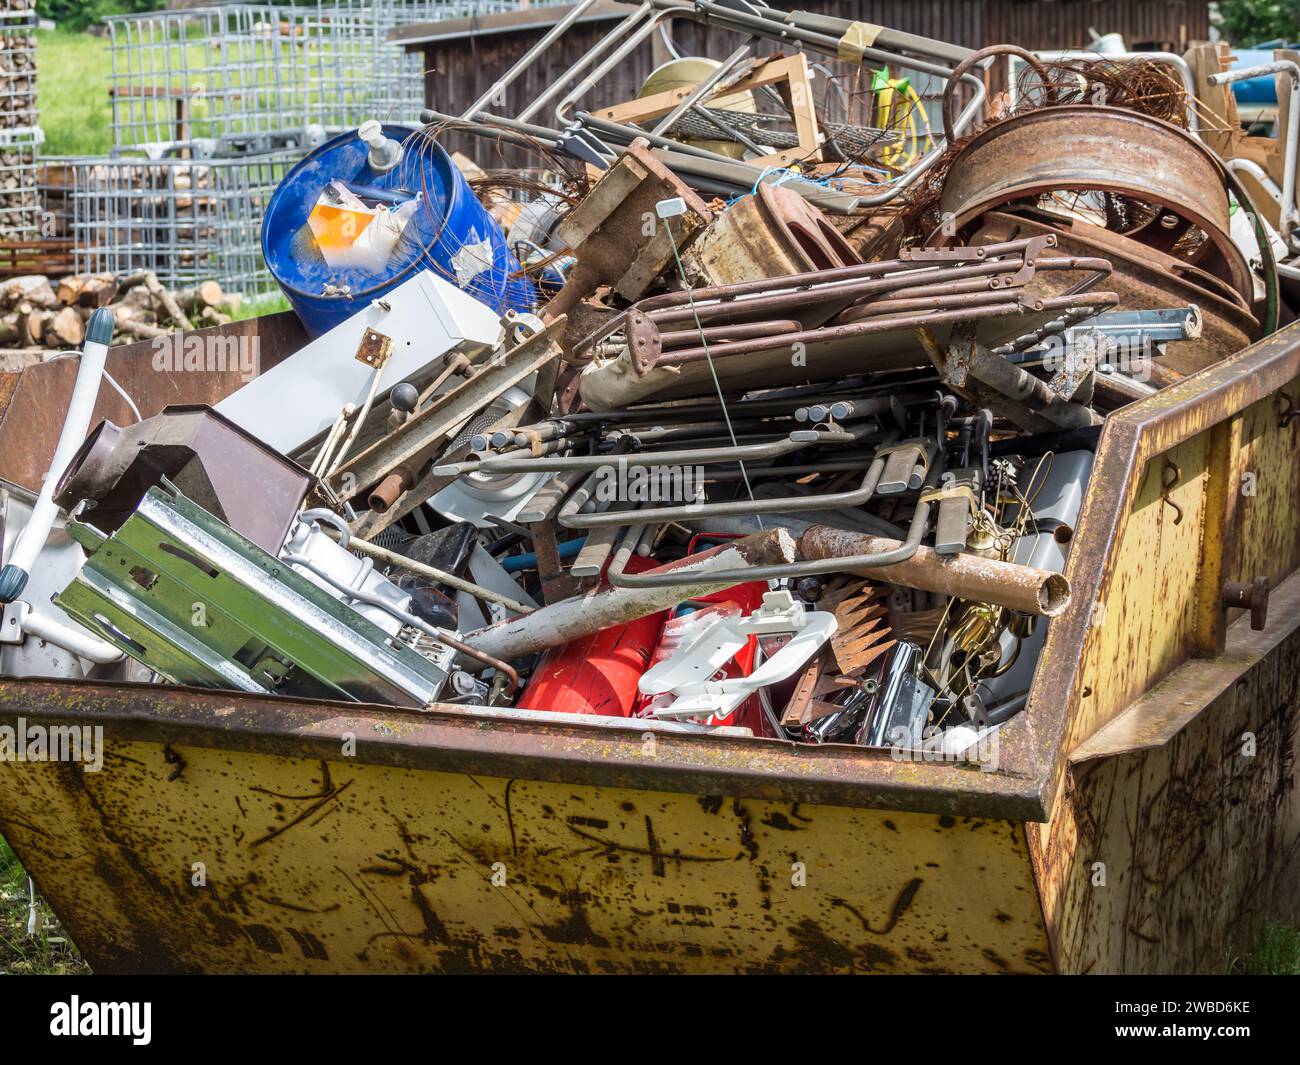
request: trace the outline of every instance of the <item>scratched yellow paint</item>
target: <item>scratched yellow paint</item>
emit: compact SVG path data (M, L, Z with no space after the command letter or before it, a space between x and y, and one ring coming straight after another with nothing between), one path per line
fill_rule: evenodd
M1084 740L1190 655L1195 633L1199 567L1210 435L1207 431L1152 459L1143 470L1130 511L1124 518L1109 560L1106 579L1092 606L1093 621L1085 646L1082 674L1084 689L1071 724L1067 751ZM1165 459L1177 467L1178 481L1166 489L1173 475Z
M695 972L772 971L1044 971L1051 964L1022 825L1006 822L726 799L376 767L345 759L329 763L197 748L175 749L110 739L106 768L97 774L59 765L0 765L0 826L60 908L76 942L98 968L236 972L492 970Z
M1242 446L1238 454L1239 478L1243 478L1236 506L1237 525L1234 543L1230 547L1229 579L1247 582L1257 576L1268 576L1274 585L1300 564L1300 439L1300 417L1284 426L1280 424L1279 410L1287 404L1273 394L1247 408L1242 414ZM1300 407L1300 381L1294 381L1281 391Z

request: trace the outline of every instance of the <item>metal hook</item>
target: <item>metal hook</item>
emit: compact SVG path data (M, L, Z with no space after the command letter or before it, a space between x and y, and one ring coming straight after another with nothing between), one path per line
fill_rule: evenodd
M1279 408L1279 427L1285 429L1300 416L1300 406L1297 406L1292 398L1288 393L1280 391L1275 395Z
M1162 477L1161 497L1164 503L1171 507L1175 512L1174 525L1180 525L1184 516L1184 510L1180 505L1170 498L1168 494L1173 487L1178 484L1181 478L1180 466L1165 456Z

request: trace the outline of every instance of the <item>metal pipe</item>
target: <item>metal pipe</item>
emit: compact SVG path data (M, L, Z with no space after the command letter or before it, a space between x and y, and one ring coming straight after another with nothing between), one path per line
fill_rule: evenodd
M714 86L724 78L751 50L749 43L744 43L734 50L732 54L697 84L687 96L652 128L651 132L657 135L665 135L683 114L710 93Z
M751 354L798 343L809 344L834 340L838 341L885 332L916 329L949 322L973 321L1026 313L1026 309L1016 302L982 308L963 308L930 312L892 315L864 321L824 327L767 339L750 340L688 349L678 349L661 353L655 361L656 367L685 363L709 357L714 359L731 355ZM1044 298L1040 311L1083 305L1100 308L1118 305L1119 296L1112 292L1092 292L1083 294Z
M593 63L610 47L616 43L617 37L612 34L602 37L600 41L559 77L552 80L544 92L515 116L521 121L526 121L543 109L580 72ZM645 2L627 19L631 20L643 18L651 13L653 7L651 3Z
M1088 407L1068 400L1051 391L1046 383L977 343L969 355L968 369L971 377L1061 428L1078 428L1100 423L1102 419Z
M598 471L619 466L692 465L751 459L773 458L823 443L846 444L857 442L863 434L861 430L816 430L794 432L788 437L757 444L742 445L734 447L581 456L548 456L540 458L516 459L505 457L486 458L476 467L477 471L496 473L554 472L573 470ZM434 467L438 476L451 475L452 467Z
M680 506L642 508L637 513L638 519L648 522L701 521L716 517L727 517L788 512L792 510L805 511L852 508L864 505L874 494L885 465L885 458L875 458L868 468L859 487L850 491L817 495L735 500L709 503L690 503ZM560 510L556 520L567 528L592 528L620 524L620 515L616 513L584 515L571 510L566 506Z
M638 302L637 309L645 313L711 299L729 299L777 290L834 283L894 274L909 271L924 281L949 280L947 270L969 269L964 263L987 264L1002 259L1002 268L988 272L1003 272L1024 267L1022 253L1020 261L1001 257L1026 251L1037 238L1031 237L996 245L945 249L946 254L940 259L909 257L768 277L725 285L692 287L689 294L682 290L649 297ZM1056 247L1055 235L1050 235L1047 247Z
M438 640L461 654L465 655L502 674L508 680L504 694L511 699L520 687L520 678L517 670L503 660L470 645L443 629L439 629Z
M328 524L324 530L332 533L347 550L354 550L465 592L478 599L497 603L519 614L528 614L536 609L512 598L449 573L378 546L364 540L346 534L346 526L342 529Z
M875 43L888 50L907 54L916 53L954 65L960 62L971 53L972 49L885 27L876 27ZM784 12L764 5L755 5L769 17L809 30L829 35L838 35L841 39L854 27L862 24L855 21L825 14L803 11Z
M477 100L463 113L462 118L467 119L490 104L502 91L516 80L524 71L580 18L598 0L582 0L574 7L562 18L539 40Z
M1065 575L967 553L944 556L927 547L921 547L908 560L884 566L862 567L855 560L863 554L890 550L898 541L816 525L800 538L799 551L802 558L839 564L841 572L849 572L916 589L948 595L960 599L1003 606L1021 613L1054 618L1063 612L1070 602L1070 587Z
M678 584L652 590L632 589L603 585L584 594L540 608L526 617L507 620L466 635L464 641L476 649L499 658L511 660L596 633L675 606L683 599L707 595L737 583L733 573L756 572L775 563L787 563L795 558L795 542L785 530L775 529L724 544L661 567L678 577ZM625 536L618 555L632 538ZM627 555L636 549L634 542Z
M1235 172L1247 174L1260 184L1274 202L1281 206L1283 202L1282 191L1264 169L1252 160L1237 157L1226 160L1226 166Z
M54 618L39 614L30 604L20 601L13 605L20 609L17 615L18 627L24 634L51 644L98 665L110 664L122 661L125 656L123 652L113 645L94 636L85 630L68 625Z
M973 67L1000 55L1020 58L1032 66L1047 90L1049 105L1055 103L1057 96L1056 87L1050 82L1046 68L1032 53L1021 47L1009 44L997 44L980 49L967 56L953 70L944 88L941 112L945 139L948 144L954 143L957 133L952 112L952 102L958 84Z
M1284 155L1284 171L1280 206L1279 235L1292 251L1300 251L1300 246L1292 238L1292 231L1300 220L1296 202L1296 178L1297 156L1300 152L1300 66L1290 60L1280 60L1271 63L1237 69L1208 76L1209 83L1216 86L1273 74L1286 74L1291 80L1286 137L1282 148Z
M617 38L629 33L628 39L595 70L566 95L556 106L554 112L555 118L563 126L570 122L568 112L586 93L590 91L663 23L670 21L675 17L690 17L689 11L678 7L670 11L658 11L640 26L635 26L636 21L641 18L640 13L633 13L609 34Z
M993 279L1000 274L1014 273L1024 269L1023 261L999 259L963 266L892 273L888 276L826 283L809 288L752 295L734 298L732 293L717 295L715 289L699 297L693 306L682 306L646 311L639 305L635 308L658 327L685 321L713 322L717 319L806 308L811 304L833 301L856 302L864 296L909 293L913 287L931 289L976 279ZM1110 268L1109 262L1101 259L1082 260L1092 269ZM1001 289L1004 298L1014 298L1012 285ZM1045 269L1056 269L1050 259Z
M896 540L882 541L881 549L848 558L792 562L717 573L718 578L734 583L750 581L794 578L846 571L844 567L850 563L855 571L893 565L907 561L918 551L928 523L931 506L930 502L920 501L916 506L907 536L901 543ZM606 581L618 588L663 588L680 587L681 578L667 566L633 575L625 572L611 563L606 572Z
M702 328L663 332L659 335L662 348L670 348L686 343L700 341L722 341L797 332L803 327L801 323L790 318L760 322L727 324Z

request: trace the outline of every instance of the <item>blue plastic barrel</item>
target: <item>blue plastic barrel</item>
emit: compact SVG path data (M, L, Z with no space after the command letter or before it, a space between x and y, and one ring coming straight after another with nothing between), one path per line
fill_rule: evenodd
M368 164L369 147L352 131L323 144L293 167L273 193L262 222L262 245L265 262L310 335L318 337L409 278L418 269L430 269L500 313L533 309L537 293L509 250L499 225L490 217L444 149L431 138L403 126L384 125L384 135L405 145L401 162L389 172L377 173ZM336 178L373 199L389 198L395 202L418 193L423 199L389 261L379 270L330 267L317 250L306 222L322 191Z

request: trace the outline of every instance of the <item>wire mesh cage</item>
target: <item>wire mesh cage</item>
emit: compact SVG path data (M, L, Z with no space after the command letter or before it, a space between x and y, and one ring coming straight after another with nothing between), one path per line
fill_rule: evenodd
M38 123L36 87L36 53L34 0L0 0L0 238L7 246L41 237L43 214L37 172L37 148L44 138Z
M265 207L273 191L301 153L292 149L227 158L129 157L79 158L47 161L47 173L58 169L64 202L70 214L76 272L122 274L151 269L165 285L177 287L215 279L228 291L252 294L275 287L261 254L260 229Z
M313 125L332 132L354 127L367 118L410 120L422 106L423 83L419 56L385 40L389 30L412 22L518 8L518 0L409 0L335 0L290 6L240 4L107 17L111 63L112 128L115 145L137 147L201 139L219 140L218 155L249 148L262 151L292 141Z
M7 242L34 239L41 235L43 213L37 171L36 147L35 142L0 144L0 240Z
M112 156L46 161L47 196L62 206L78 272L131 272L152 269L164 284L181 285L214 278L230 291L254 293L274 287L260 252L260 222L272 192L293 163L325 135L356 128L365 119L412 120L423 104L421 57L386 41L390 30L411 23L516 10L521 0L320 0L292 5L231 4L106 17L111 68Z
M31 0L0 0L0 145L39 142L36 87L36 42L35 37L36 17Z

